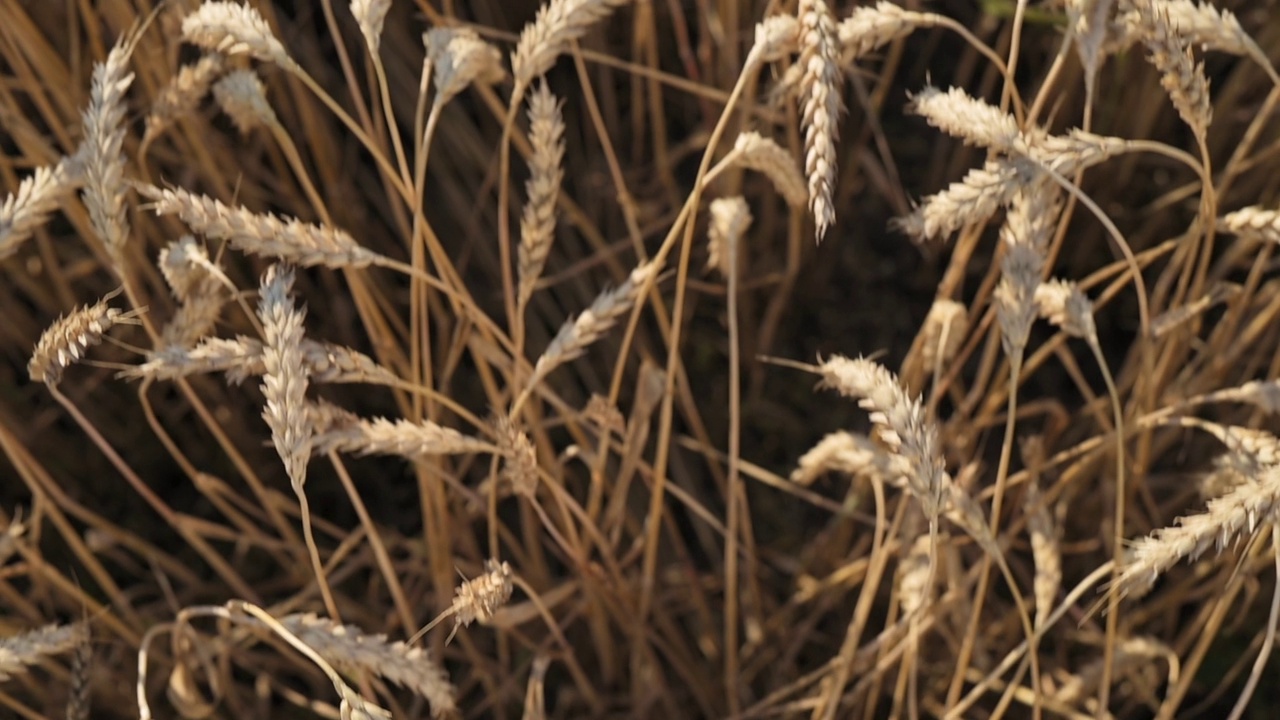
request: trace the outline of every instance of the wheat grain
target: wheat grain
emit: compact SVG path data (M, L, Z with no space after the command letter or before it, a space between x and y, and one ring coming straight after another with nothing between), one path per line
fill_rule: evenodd
M261 125L270 127L279 124L276 115L266 98L264 86L257 73L251 70L235 70L225 75L213 85L213 94L220 108L233 122L241 133L247 134L254 128Z
M571 42L580 38L595 24L609 15L620 6L628 4L630 0L550 0L540 7L533 21L523 28L511 59L515 87L517 95L537 77L549 70L560 54L567 50Z
M737 196L726 198L718 198L709 203L708 250L708 267L718 270L723 276L728 277L734 270L730 260L741 256L734 248L739 247L743 236L749 228L753 219L745 198Z
M76 188L81 183L81 168L79 163L71 158L63 158L56 165L39 167L28 177L21 181L16 192L8 196L0 206L0 262L13 255L32 234L47 221L49 217Z
M177 214L192 231L212 239L224 240L240 251L288 261L306 267L321 265L338 268L365 267L381 259L379 255L362 247L346 232L336 228L305 223L295 218L281 218L269 213L254 213L241 207L230 207L208 196L195 194L180 188L164 189L140 183L137 187L140 194L153 201L152 206L157 215Z
M764 174L772 183L775 188L792 207L802 207L809 197L805 179L801 173L793 156L774 141L755 132L749 131L740 134L735 142L733 156L735 164Z
M797 63L802 69L800 91L803 99L801 124L805 133L805 170L808 177L809 202L815 221L816 239L819 243L836 217L833 196L837 170L836 144L839 132L838 126L842 107L840 95L843 78L839 63L835 22L826 0L800 0L798 10L800 55Z
M54 386L59 383L63 370L80 359L88 348L99 343L107 331L115 325L131 323L136 315L109 306L106 299L92 305L75 309L57 320L43 333L34 350L28 365L28 372L31 380Z
M306 480L311 430L304 407L308 380L301 352L305 311L295 308L290 297L294 276L292 269L281 265L273 265L263 274L258 311L264 333L263 361L265 370L261 387L265 402L263 417L271 431L272 442L283 462L292 485L299 492Z
M226 59L221 53L208 53L193 64L183 66L163 87L153 103L146 120L144 139L149 140L164 131L177 119L195 110L208 91L211 85L226 69Z
M48 656L59 654L75 648L82 640L85 630L80 624L59 625L50 624L41 628L16 635L0 639L0 681L6 680L26 672L29 666Z
M426 650L408 646L401 642L389 642L385 635L369 635L355 626L338 624L311 614L294 614L281 618L279 623L341 672L355 676L368 672L378 675L411 691L428 700L434 716L441 717L456 711L455 689L450 683L446 672L430 656Z
M203 3L196 11L183 18L182 31L184 40L201 47L230 55L246 54L263 61L270 62L290 70L296 69L297 65L289 56L266 22L255 8L230 2L211 1Z
M532 151L529 162L530 176L526 184L527 199L520 220L521 239L518 251L518 300L521 307L526 305L543 270L555 233L557 200L563 178L564 136L564 124L559 102L551 92L546 83L542 81L528 98L529 135Z
M920 502L932 523L942 514L947 486L936 425L927 419L919 400L910 398L898 383L896 377L881 365L865 358L852 359L837 355L820 363L819 372L822 377L822 386L834 389L845 396L857 399L860 407L868 411L882 441L906 461L907 486Z

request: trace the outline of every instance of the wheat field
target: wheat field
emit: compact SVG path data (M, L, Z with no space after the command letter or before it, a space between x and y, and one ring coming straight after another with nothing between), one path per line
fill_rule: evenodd
M1280 701L1271 655L1280 618L1280 371L1280 156L1280 29L1269 3L1228 0L1002 0L892 3L821 0L311 0L0 2L0 350L0 716L19 718L813 718L1267 718Z

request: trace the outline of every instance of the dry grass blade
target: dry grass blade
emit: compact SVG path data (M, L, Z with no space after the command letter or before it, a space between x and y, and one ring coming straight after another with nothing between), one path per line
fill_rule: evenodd
M526 183L527 198L520 221L521 239L518 251L518 300L521 307L526 305L542 272L554 238L556 221L556 205L564 172L562 166L565 151L564 124L559 103L544 81L530 94L528 102L529 132L532 154L529 161L530 177Z
M843 78L838 59L836 24L827 0L800 0L798 10L800 55L797 64L802 68L800 91L802 98L802 125L805 135L805 170L808 176L809 202L816 224L816 240L820 242L835 219L835 212L833 196L837 170L836 144L839 134L839 121L842 110L841 93Z
M57 625L51 624L38 629L29 631L0 640L0 681L6 680L26 672L29 667L47 657L72 650L82 643L85 630L80 624Z
M436 718L456 711L455 688L450 684L446 671L432 659L426 650L387 640L385 635L370 635L351 625L341 625L312 614L296 614L280 618L279 623L341 672L354 676L372 673L408 689L427 699Z
M81 182L79 161L69 158L64 158L54 166L37 168L32 174L21 182L16 192L8 196L0 206L0 261L12 256L31 235L48 220L49 216L64 202Z
M78 308L57 320L43 333L34 350L28 365L28 373L31 380L52 385L57 385L65 368L79 361L86 349L99 343L110 328L119 324L132 324L135 314L108 306L108 300L104 299L93 305Z
M303 323L305 311L296 309L290 297L294 277L292 269L275 264L263 276L260 292L259 315L264 331L263 361L265 372L261 388L265 400L264 419L271 430L272 442L284 464L292 485L298 490L305 484L310 448L311 429L305 409L308 378L302 357Z
M268 213L254 213L243 208L233 208L205 195L198 195L182 189L163 189L148 185L137 185L138 192L154 202L152 206L157 215L176 214L193 231L208 238L226 241L242 252L285 260L306 267L321 265L329 267L365 267L380 260L381 256L362 247L346 232L336 228L305 223L295 218L280 218Z
M522 30L511 60L517 96L537 77L549 70L559 55L567 50L571 42L580 38L595 24L609 15L618 7L628 4L631 0L549 0L539 10L534 20Z

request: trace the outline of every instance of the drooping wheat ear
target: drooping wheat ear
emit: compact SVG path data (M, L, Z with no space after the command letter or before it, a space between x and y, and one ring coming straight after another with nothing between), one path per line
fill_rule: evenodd
M871 477L890 484L900 484L909 471L901 456L888 453L867 436L838 430L827 435L801 457L790 475L790 480L801 485L810 485L818 478L827 472L837 472L856 477Z
M0 682L26 672L28 667L49 656L59 654L75 648L81 641L85 628L79 624L58 625L50 624L38 629L0 639Z
M234 339L205 337L193 347L178 345L164 346L148 354L146 362L122 371L117 377L133 379L150 378L160 380L171 380L201 374L225 372L229 382L239 384L251 376L260 376L265 373L264 346L259 340L240 336ZM366 383L392 386L398 382L395 374L366 355L347 347L304 338L301 344L301 358L310 383Z
M211 1L204 3L194 12L183 19L182 30L184 40L201 47L230 55L245 54L292 71L297 67L264 19L255 8L231 2Z
M527 198L520 221L521 239L518 251L518 300L521 308L526 305L542 272L555 235L557 200L563 178L562 162L565 151L564 132L565 128L559 101L551 92L546 83L542 82L535 89L528 99L529 137L533 152L529 160L530 176L526 184Z
M123 268L123 250L129 231L125 195L127 188L124 178L125 157L123 153L125 102L124 97L134 78L133 73L127 71L128 62L138 39L139 28L135 29L121 37L108 55L106 61L95 66L91 88L90 102L82 115L84 130L81 154L83 163L84 183L82 194L94 230L117 265L117 270Z
M1086 83L1092 83L1103 56L1103 46L1108 34L1110 15L1116 0L1068 0L1067 5L1068 17L1074 25L1076 36L1076 47L1086 74Z
M207 93L211 85L226 69L226 57L220 53L208 53L193 64L183 66L164 86L153 103L146 120L145 141L153 138L165 130L176 120L195 110Z
M230 207L205 195L198 195L180 188L164 189L139 183L137 191L152 202L156 214L177 214L191 230L208 238L227 241L235 248L243 252L284 260L306 267L321 265L336 268L362 268L380 260L381 256L361 246L346 232L336 228L305 223L295 218L281 218L269 213L254 213L242 207Z
M209 285L209 292L191 296L180 304L176 311L163 328L157 347L191 347L213 331L230 296L220 284Z
M230 72L213 85L213 92L215 99L222 110L233 122L241 133L247 134L254 128L261 125L270 127L278 124L277 117L266 98L265 88L257 73L252 70L243 69Z
M473 83L492 84L502 80L505 74L501 65L501 54L495 47L485 42L472 30L464 28L433 28L422 36L427 56L433 67L433 81L436 87L436 95L434 103L437 108L442 106Z
M645 262L634 269L624 283L613 289L600 294L588 309L583 312L575 319L566 322L536 362L529 386L534 386L557 367L582 355L586 348L595 342L616 323L621 316L631 310L641 290L658 270L655 262Z
M962 180L952 184L942 192L926 197L921 205L909 215L892 221L893 226L920 242L943 238L966 226L985 223L1003 206L1008 205L1022 185L1034 176L1035 169L1022 162L1001 159L987 161L984 167L970 170Z
M432 659L426 650L399 642L389 642L384 634L371 635L354 626L338 624L312 614L295 614L281 618L279 623L341 672L356 678L370 672L426 698L436 718L456 712L456 690L450 683L446 671Z
M964 304L948 298L936 298L930 308L922 325L919 335L921 343L921 361L926 368L933 368L935 364L948 362L955 356L966 339L969 320L967 308Z
M1136 13L1137 31L1149 54L1149 61L1161 74L1161 83L1182 119L1202 139L1212 121L1212 109L1208 83L1203 64L1194 60L1189 40L1173 22L1168 8L1162 0L1131 0L1127 3Z
M453 637L459 627L469 627L474 621L487 622L510 598L513 591L512 572L507 562L498 562L489 558L485 563L486 573L465 582L457 588L453 602L449 611L454 619L454 626L446 642Z
M499 487L504 486L520 496L531 498L535 496L539 485L538 464L535 447L527 434L522 431L507 417L501 415L496 421L496 435L503 460L499 476Z
M735 164L762 173L771 181L775 188L792 207L802 207L809 197L805 179L801 173L793 156L771 139L752 131L741 133L735 142L733 154Z
M779 61L798 51L799 45L799 23L793 15L780 14L768 17L756 25L752 52L759 62L766 63Z
M1062 575L1061 548L1057 528L1037 485L1030 483L1025 498L1025 512L1035 568L1033 590L1036 606L1035 627L1042 627L1056 605L1056 597L1061 585Z
M1208 3L1189 0L1160 0L1159 4L1166 13L1170 24L1190 46L1198 46L1203 49L1250 57L1260 61L1264 68L1269 66L1266 55L1243 29L1235 15L1228 10L1218 8ZM1141 42L1142 12L1137 2L1123 3L1124 10L1118 22L1125 32L1124 42Z
M749 206L741 195L725 198L718 198L709 203L708 250L708 268L717 270L723 277L728 277L734 270L731 264L733 258L738 258L742 255L732 248L740 247L743 237L753 221Z
M533 21L524 27L511 58L515 89L513 98L518 101L519 95L536 78L550 69L560 54L567 50L571 42L582 37L592 26L609 15L617 8L630 2L630 0L549 0L539 10Z
M906 475L908 488L921 504L927 517L935 523L943 511L946 490L948 486L935 423L927 419L919 400L910 398L898 383L895 375L876 362L863 358L852 359L838 355L820 363L819 370L823 387L831 388L848 397L857 399L860 406L868 411L882 441L905 460L909 471Z
M89 720L91 705L91 674L93 663L93 650L90 633L87 624L81 624L82 631L75 647L69 671L70 679L65 715L66 720Z
M224 285L225 276L209 258L206 249L190 235L184 235L177 240L170 243L160 251L157 264L174 298L181 300L206 292L210 284Z
M290 296L294 279L293 269L282 265L273 265L264 273L260 288L259 314L264 334L263 361L265 370L262 387L265 403L263 417L271 431L273 444L284 464L292 485L300 492L306 480L310 447L311 429L305 409L308 380L301 350L305 310L296 309Z
M815 218L816 240L820 242L835 218L833 194L837 170L836 144L838 139L840 114L842 110L841 93L843 78L839 63L836 26L831 10L826 0L800 0L798 10L800 55L797 63L803 69L800 84L801 94L804 99L802 107L802 123L805 133L805 169L808 179L810 208Z
M71 158L64 158L55 165L37 168L32 175L23 180L14 194L8 196L0 206L0 262L13 255L32 234L47 221L49 216L62 204L81 182L81 168L79 163Z
M851 15L839 24L838 35L841 52L841 61L846 65L893 41L907 36L916 29L933 25L934 19L926 14L908 11L890 2L882 0L873 7L864 6L855 8Z
M28 365L28 370L31 380L57 386L60 380L63 370L80 359L88 348L98 344L109 329L115 325L136 323L136 312L125 312L108 305L108 300L104 299L93 305L75 309L57 320L44 332L36 345Z
M998 320L1002 331L1002 344L1007 355L1012 358L1019 357L1025 348L1036 313L1035 293L1040 283L1050 241L1056 228L1061 196L1057 188L1044 182L1034 182L1016 194L999 235L1007 249L1002 260L1001 280L995 293Z
M1122 595L1144 594L1160 575L1184 558L1195 558L1215 544L1219 551L1245 534L1252 534L1260 522L1269 522L1280 507L1280 466L1264 467L1253 479L1208 502L1206 512L1180 518L1177 525L1163 528L1137 541L1128 554L1128 561L1112 589Z
M1035 291L1035 303L1040 316L1070 335L1095 342L1097 337L1093 314L1092 303L1073 281L1053 279L1038 285Z
M352 0L350 4L350 10L355 19L368 46L371 54L377 55L380 47L380 41L386 16L392 4L391 0Z
M332 451L362 455L391 455L415 460L434 455L484 453L496 453L499 449L490 443L463 434L456 430L429 421L413 422L406 420L391 420L381 417L366 420L350 416L335 415L330 411L323 411L321 406L310 404L306 412L313 417L322 411L325 424L311 440L312 452L318 455Z
M1259 239L1274 243L1280 243L1280 211L1270 210L1257 206L1251 206L1229 213L1218 221L1218 225L1221 231L1253 239Z

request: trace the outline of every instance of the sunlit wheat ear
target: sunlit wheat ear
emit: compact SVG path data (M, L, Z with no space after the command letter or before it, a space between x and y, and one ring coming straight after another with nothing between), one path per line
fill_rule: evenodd
M371 635L352 625L341 625L312 614L296 614L280 618L279 623L287 629L341 673L358 679L373 674L405 688L426 699L430 705L433 716L440 717L456 711L456 690L450 683L446 672L423 648L411 647L401 642L389 642L385 635Z
M78 187L82 178L82 167L76 159L64 158L55 165L37 168L32 175L22 180L15 193L6 197L0 207L0 262L13 255L22 245Z
M246 54L260 60L273 63L290 70L296 68L296 64L289 56L283 46L276 38L264 18L252 7L231 2L205 2L194 12L184 18L182 25L183 39L198 46L230 55Z
M801 173L794 157L774 141L755 132L748 131L740 134L735 142L733 155L735 164L764 174L772 183L775 188L792 207L801 207L807 202L808 194L805 178Z
M362 247L345 231L331 227L305 223L295 218L281 218L268 213L254 213L240 207L231 207L205 195L198 195L179 188L165 189L139 183L136 187L141 195L153 201L151 206L158 215L176 214L192 231L211 239L224 240L242 252L284 260L306 267L322 265L337 268L365 267L380 260L381 256Z
M571 42L580 38L595 24L609 15L618 7L629 4L630 0L550 0L541 6L534 20L523 28L511 59L516 98L537 77L549 70L559 56L568 49Z
M153 138L164 131L176 120L194 111L207 93L211 85L226 70L226 59L221 53L209 53L202 56L196 63L182 66L161 90L154 101L146 119L144 141Z
M1169 23L1187 44L1208 51L1215 51L1249 57L1262 66L1275 81L1277 76L1266 54L1244 30L1233 13L1206 2L1194 2L1190 0L1160 0L1159 4L1167 15ZM1123 32L1122 43L1141 43L1144 24L1139 2L1125 2L1118 23Z
M505 493L508 489L523 497L531 498L536 495L539 482L538 464L535 447L526 433L521 430L507 417L499 417L496 421L496 434L502 457L502 464L499 473L499 483L496 487Z
M1226 494L1250 482L1261 471L1254 455L1241 451L1227 451L1214 457L1208 469L1198 475L1196 484L1200 497L1206 501Z
M839 23L838 34L842 62L848 64L893 41L905 37L918 28L933 25L933 20L929 15L908 11L890 2L882 1L873 6L857 6L849 17Z
M320 406L309 404L306 409L308 416L314 419L321 418L325 425L317 428L317 432L311 441L311 450L316 454L323 454L331 451L361 455L392 455L414 460L434 455L484 453L494 453L499 450L491 443L465 435L456 430L428 421L391 420L379 417L370 420L336 415Z
M1259 239L1274 243L1280 243L1280 211L1267 209L1257 206L1251 206L1229 213L1218 221L1218 227L1220 231L1241 236L1246 238Z
M615 324L620 317L631 310L641 291L658 270L654 262L646 262L635 268L623 284L598 296L589 308L576 318L565 323L536 362L529 386L534 386L559 366L578 357Z
M529 164L530 176L526 184L526 201L520 221L521 239L518 251L518 300L521 307L525 306L532 295L537 281L541 275L555 235L556 219L556 205L563 177L562 163L565 151L564 132L565 128L559 102L545 83L541 82L528 97L529 138L532 148Z
M274 265L263 276L260 288L259 316L264 332L263 360L265 372L261 388L265 399L264 419L271 430L272 442L283 462L292 485L299 491L306 482L311 432L305 408L308 379L302 357L303 323L305 311L296 309L290 296L294 279L294 272L286 266Z
M468 627L474 622L486 622L509 600L513 591L512 572L508 564L490 559L485 562L486 573L465 582L457 588L453 602L449 611L454 619L454 626L445 642L449 643L459 627Z
M379 51L381 37L386 16L392 4L391 0L352 0L350 4L350 11L355 18L371 54L376 55Z
M931 523L935 524L943 511L947 483L936 424L926 418L919 400L910 398L892 373L879 364L864 358L851 359L843 356L835 356L820 363L819 372L823 379L822 386L833 389L841 394L858 400L859 406L867 410L880 438L890 450L901 456L907 464L907 486L920 503Z
M1149 590L1159 576L1184 558L1195 558L1213 546L1220 550L1243 536L1252 534L1260 523L1272 518L1280 507L1280 467L1269 466L1262 469L1251 482L1238 486L1221 496L1209 501L1205 513L1179 518L1177 525L1159 529L1150 535L1137 541L1128 553L1126 565L1111 590L1122 595L1139 595Z
M1054 279L1036 286L1035 295L1035 302L1039 315L1070 335L1096 342L1096 327L1094 321L1092 304L1087 297L1074 282L1058 279Z
M794 16L783 14L771 16L757 24L755 29L754 44L752 50L760 62L775 62L783 59L798 51L799 43L799 24Z
M900 485L910 469L901 456L889 453L867 436L843 431L838 431L827 435L799 459L796 469L790 475L790 480L801 485L810 485L822 475L831 472L843 473L855 477L867 476L888 484Z
M82 640L85 630L80 624L62 625L50 624L38 629L0 639L0 682L25 673L30 666L49 656L60 654L76 647Z
M501 80L505 74L501 65L501 55L496 48L482 40L472 29L440 28L431 29L423 35L423 42L433 69L433 82L436 88L435 107L439 108L474 83L492 84Z
M805 170L808 177L809 203L815 220L816 240L820 242L835 219L834 192L837 170L836 146L842 109L841 94L843 78L839 63L835 20L826 0L800 0L798 11L800 56L797 63L802 69L800 84L802 103L802 124L805 134Z
M272 126L278 124L278 120L265 95L265 88L257 73L251 70L238 70L228 73L213 85L213 94L220 108L233 122L241 133L248 133L258 126Z
M1203 64L1194 60L1188 40L1173 23L1167 8L1161 0L1136 0L1127 4L1135 10L1138 33L1149 54L1149 60L1161 74L1161 84L1184 122L1202 139L1212 121L1212 109L1208 83Z
M928 87L910 97L909 111L924 117L931 125L954 137L963 139L965 143L1010 152L1022 146L1022 134L1014 117L994 106L972 98L964 89L955 87L943 91L933 87Z
M922 205L907 216L892 221L893 226L919 242L944 238L966 226L986 223L1001 207L1008 205L1022 185L1034 176L1035 169L1018 162L1003 160L988 160L984 167L970 170L960 182L953 183L944 191L924 198Z
M139 28L135 28L119 39L104 62L95 65L89 103L82 115L84 134L80 155L83 163L84 183L82 194L94 230L112 257L118 273L123 270L123 251L129 232L125 194L128 188L124 181L125 95L134 78L133 73L127 71L128 62L138 39Z
M76 309L55 321L42 335L37 344L28 365L28 372L31 380L55 386L59 383L64 369L80 360L88 348L98 344L109 329L119 324L136 324L136 313L123 311L109 306L106 299L92 305Z
M753 219L747 202L741 195L727 198L718 198L709 203L708 248L708 268L716 270L724 277L728 277L734 270L731 266L731 259L742 255L732 250L731 246L740 246L744 235L749 228Z

